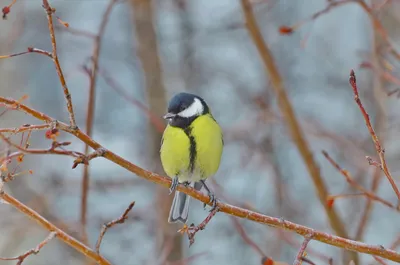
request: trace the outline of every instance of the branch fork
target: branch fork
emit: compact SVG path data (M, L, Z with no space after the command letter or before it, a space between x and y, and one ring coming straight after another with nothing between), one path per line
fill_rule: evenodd
M90 160L91 160L97 157L102 157L106 154L107 150L104 148L98 148L97 150L90 154L86 156L82 154L82 155L75 159L73 163L72 169L76 168L79 164L81 164L88 165Z

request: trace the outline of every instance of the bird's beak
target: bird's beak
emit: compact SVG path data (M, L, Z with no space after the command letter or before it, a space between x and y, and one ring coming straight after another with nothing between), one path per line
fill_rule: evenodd
M171 113L168 113L162 117L167 120L171 119L177 115Z

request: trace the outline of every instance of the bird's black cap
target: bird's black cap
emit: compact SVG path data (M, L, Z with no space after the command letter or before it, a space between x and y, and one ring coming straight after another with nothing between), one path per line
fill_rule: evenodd
M195 98L199 99L202 103L204 107L204 113L208 113L208 107L204 100L200 97L191 93L181 92L172 97L168 105L168 113L175 114L179 113L187 108L193 103Z

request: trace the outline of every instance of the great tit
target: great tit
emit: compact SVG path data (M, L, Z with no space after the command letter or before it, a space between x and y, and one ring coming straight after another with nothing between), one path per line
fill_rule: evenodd
M170 194L175 191L178 183L189 185L197 190L201 190L202 186L207 191L214 208L216 205L216 199L214 195L206 185L205 180L216 173L219 167L224 144L222 131L219 125L212 115L208 106L202 98L196 95L187 93L179 93L172 97L168 106L168 113L163 117L169 122L163 134L161 144L160 155L163 168L167 175L173 180L170 189ZM190 197L176 190L171 207L168 220L169 224L179 221L185 224L188 218Z

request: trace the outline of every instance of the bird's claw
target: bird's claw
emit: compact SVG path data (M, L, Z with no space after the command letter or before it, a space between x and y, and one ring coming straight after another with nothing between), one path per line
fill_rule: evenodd
M217 207L217 202L218 200L212 192L210 192L209 195L210 198L209 203L213 203L212 204L210 212L214 211ZM205 202L204 205L204 209L205 209L207 205Z
M172 181L171 185L169 189L169 194L172 194L176 189L178 185L178 177L177 179L176 177L172 179Z

